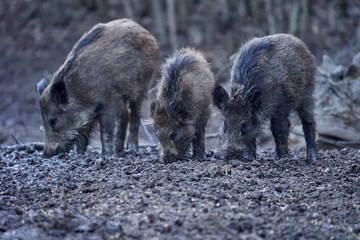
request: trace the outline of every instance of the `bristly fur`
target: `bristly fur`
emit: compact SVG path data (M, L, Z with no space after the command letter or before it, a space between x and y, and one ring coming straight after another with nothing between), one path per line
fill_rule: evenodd
M75 144L80 154L85 151L96 122L99 122L100 134L102 141L102 154L108 154L119 153L123 151L127 129L129 129L128 140L128 149L138 151L138 135L141 118L140 114L141 106L154 73L159 52L159 48L155 38L144 28L130 19L119 19L110 22L96 25L89 31L83 35L73 48L65 61L54 75L48 87L44 89L39 101L43 118L45 139L44 156L51 156L70 150ZM59 128L54 129L50 120L56 117ZM56 86L53 92L51 86ZM61 101L51 101L57 99Z
M184 48L177 51L166 61L162 67L162 74L156 99L151 105L150 110L156 132L162 146L162 159L166 162L170 159L184 159L191 151L192 145L192 156L201 160L204 156L205 128L208 120L211 101L215 82L208 63L202 53L191 48Z
M59 77L62 78L68 74L75 67L79 54L89 45L102 36L102 34L105 28L103 25L99 25L94 28L88 32L83 35L81 39L77 42L68 56L67 59L66 63L63 68L59 73Z
M88 144L92 134L94 131L94 126L96 122L96 120L93 120L93 121L83 126L78 132L75 140L74 143L76 145L78 153L79 152L85 152L86 148Z
M222 111L225 117L224 122L227 126L226 132L227 152L228 157L245 158L251 161L256 155L256 141L260 134L264 121L270 118L270 126L276 145L277 157L285 157L289 155L288 143L289 127L288 118L291 111L296 110L302 122L307 148L307 157L312 161L316 161L315 123L313 111L314 105L313 95L314 91L316 64L313 56L302 41L288 34L277 34L261 38L255 38L244 45L240 50L234 62L231 74L231 96L227 95L226 91L220 87L216 88L213 94L214 102Z
M179 82L182 75L183 70L184 72L189 71L193 67L195 59L190 55L186 54L183 50L179 50L174 53L173 57L169 58L165 64L164 63L163 71L164 79L166 79L165 85L164 88L164 97L167 99L172 99L175 93L179 92L180 86L180 82Z
M77 151L80 153L84 153L91 137L93 132L95 131L95 125L98 121L98 116L95 116L87 121L85 124L75 131L71 137L69 137L70 141L64 144L68 147L66 147L66 151L69 151L74 145L77 147Z
M245 90L250 85L255 85L260 87L264 77L264 72L258 70L257 67L260 61L264 56L267 53L273 49L275 45L274 41L271 39L259 39L258 44L254 44L246 45L241 49L236 59L235 59L231 73L232 88L231 89L231 97L235 94L237 90L237 86L245 86Z

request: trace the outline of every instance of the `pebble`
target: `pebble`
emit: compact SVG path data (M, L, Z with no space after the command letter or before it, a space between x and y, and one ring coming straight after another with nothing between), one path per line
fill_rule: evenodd
M349 153L349 149L348 148L344 148L340 150L340 154L345 155Z

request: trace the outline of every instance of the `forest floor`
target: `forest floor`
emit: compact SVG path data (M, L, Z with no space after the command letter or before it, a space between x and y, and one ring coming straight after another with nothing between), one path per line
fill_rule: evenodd
M158 148L152 146L142 147L137 154L127 153L122 156L104 157L91 147L84 155L64 154L48 159L42 158L41 146L30 144L14 146L10 144L43 141L43 135L39 129L41 123L36 84L41 78L51 79L52 74L61 66L72 47L82 34L99 21L91 13L73 8L67 8L68 24L58 25L43 23L29 6L32 1L17 1L19 6L14 13L13 33L4 35L4 21L0 22L0 233L0 239L203 239L360 239L360 150L324 150L319 152L320 163L316 165L305 163L305 150L294 150L292 159L272 160L274 149L259 151L257 161L245 162L237 160L225 161L218 150L208 150L208 162L190 161L165 164L159 160ZM326 1L317 3L313 8L312 26L317 32L312 32L308 47L315 53L318 65L323 54L327 54L346 67L360 50L357 35L359 10L357 1L353 0L349 2L349 16L336 18L334 29L328 27L329 7ZM230 75L229 57L250 37L265 35L266 31L245 24L249 21L234 21L234 26L230 25L227 32L214 32L213 40L206 43L204 36L197 34L202 28L196 21L203 8L199 5L196 16L187 20L192 24L179 24L178 37L179 46L194 46L205 52L215 74L225 81ZM159 64L173 51L165 44L162 48ZM153 25L148 15L139 22L150 30ZM148 117L149 101L144 101L142 116ZM147 136L140 132L140 142L146 144ZM149 94L150 101L155 96L156 90ZM192 42L197 36L201 37L198 44ZM215 133L217 129L208 127L209 133ZM206 142L218 147L218 142ZM76 1L65 0L69 5ZM140 7L144 4L138 1Z
M103 156L95 150L88 150L85 155L78 155L73 152L46 159L42 157L41 146L29 144L23 146L0 146L0 239L360 239L360 150L345 149L319 152L319 163L314 165L305 162L305 152L300 149L293 152L293 157L285 159L273 160L273 150L259 151L257 160L250 162L243 162L239 160L224 160L221 152L213 150L207 151L208 161L188 161L165 164L159 160L158 148L153 146L142 147L138 153L126 153L122 156Z

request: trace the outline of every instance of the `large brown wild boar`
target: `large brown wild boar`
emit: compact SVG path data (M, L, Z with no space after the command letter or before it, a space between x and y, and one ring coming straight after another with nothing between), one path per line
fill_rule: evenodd
M212 101L212 92L215 84L213 75L207 62L203 55L198 51L188 48L177 50L172 57L168 58L166 62L162 67L162 76L158 85L159 87L156 100L151 103L151 115L156 132L162 147L162 157L165 162L170 162L185 159L192 147L193 153L193 157L200 160L204 159L205 149L205 129L210 113L209 107Z
M130 134L128 140L128 148L132 150L138 150L138 135L140 120L140 110L142 102L147 93L149 84L152 78L158 57L159 48L155 38L141 26L129 19L120 19L104 24L97 24L89 32L85 33L75 45L64 63L54 75L49 85L44 81L38 83L38 88L40 95L40 105L45 137L44 156L49 157L70 150L75 144L79 153L84 153L88 144L90 135L96 123L100 120L100 132L103 154L119 153L123 150L125 137L130 115ZM130 110L128 114L128 106Z
M262 124L266 119L270 119L272 133L276 143L277 157L283 158L289 155L288 145L289 125L288 117L292 109L297 112L301 120L307 146L307 157L309 161L317 161L317 151L315 139L314 98L316 64L313 56L302 41L292 35L284 34L278 34L260 38L256 38L246 43L240 50L234 62L231 73L231 96L221 86L217 86L214 91L214 102L221 110L224 116L224 130L227 147L226 153L228 158L243 158L251 160L256 156L256 140L260 133Z

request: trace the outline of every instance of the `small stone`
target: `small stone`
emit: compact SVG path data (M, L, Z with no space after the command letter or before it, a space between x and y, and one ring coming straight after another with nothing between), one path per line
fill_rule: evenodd
M340 150L340 154L343 155L345 155L349 153L349 149L348 148L344 148Z

